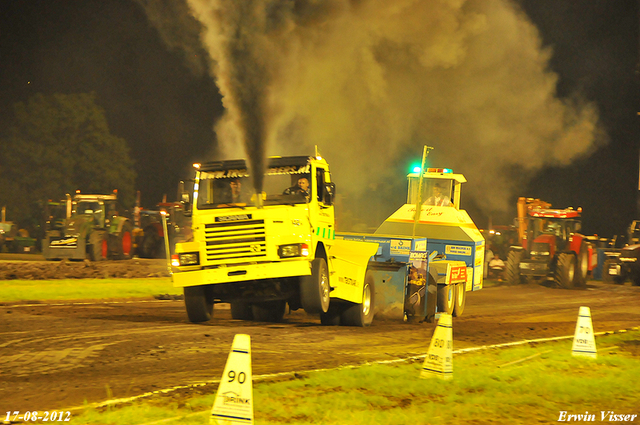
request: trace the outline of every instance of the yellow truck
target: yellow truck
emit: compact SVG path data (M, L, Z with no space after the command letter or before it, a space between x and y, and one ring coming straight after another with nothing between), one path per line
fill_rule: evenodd
M196 164L193 196L183 196L190 204L193 240L176 244L175 254L171 257L174 286L183 288L187 314L191 323L211 320L215 303L230 303L232 318L241 320L281 321L287 306L292 310L302 309L311 314L319 314L322 323L368 327L373 318L374 279L367 268L370 258L379 250L376 243L335 239L334 205L335 187L327 162L321 156L268 157L260 193L255 193L245 160L230 160Z

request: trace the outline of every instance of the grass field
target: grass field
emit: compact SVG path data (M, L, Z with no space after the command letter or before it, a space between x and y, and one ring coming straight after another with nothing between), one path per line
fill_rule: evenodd
M596 339L599 351L597 360L571 356L571 340L499 349L494 348L471 353L453 354L454 378L447 381L437 378L419 379L422 360L309 373L287 381L254 383L254 415L256 424L351 424L358 425L381 424L545 424L566 422L570 415L586 415L587 422L601 423L602 415L612 411L616 414L629 415L627 423L639 423L640 407L640 387L636 384L640 374L640 330L601 336ZM87 408L86 412L74 414L73 424L206 424L215 396L215 388L210 394L185 400L168 395L139 400L131 404L106 408Z
M62 300L97 299L146 298L161 294L168 294L175 295L182 294L182 288L174 288L169 277L163 278L125 279L119 278L115 279L66 279L44 280L0 280L0 301L5 302L43 300L63 301Z

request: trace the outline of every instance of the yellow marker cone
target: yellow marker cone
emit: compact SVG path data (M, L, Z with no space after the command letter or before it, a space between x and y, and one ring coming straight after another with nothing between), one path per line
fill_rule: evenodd
M593 358L597 358L597 353L595 340L590 311L589 307L582 306L580 309L573 341L572 352L572 356L584 356Z
M450 314L442 313L440 317L429 347L427 355L424 362L420 377L425 378L436 376L442 379L451 379L453 375L452 352L453 345L452 332L452 318Z
M250 336L245 334L236 334L232 346L216 396L211 413L210 424L219 425L234 425L238 424L249 425L253 424L253 405Z

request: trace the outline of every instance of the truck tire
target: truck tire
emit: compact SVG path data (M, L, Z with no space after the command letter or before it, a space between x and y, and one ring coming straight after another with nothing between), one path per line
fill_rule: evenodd
M328 271L326 262L324 258L317 258L312 261L312 274L309 276L305 276L300 279L300 299L303 309L309 314L327 313L330 301L330 287Z
M505 282L509 285L516 285L522 283L526 281L520 274L520 263L524 256L524 251L522 250L511 249L508 254L504 274Z
M232 319L239 320L253 320L253 314L251 304L244 302L231 302L230 307Z
M460 317L464 310L466 303L466 292L465 283L457 283L455 286L455 304L453 310L453 317Z
M195 323L205 322L210 320L213 314L213 299L208 293L206 286L192 286L188 287L184 287L184 297L185 305L189 321Z
M119 235L117 235L116 250L116 259L120 259L124 260L131 259L133 254L133 228L132 224L127 220L123 225Z
M107 242L105 239L105 232L101 231L92 231L89 236L89 256L91 261L101 261L106 260L107 249L106 248Z
M282 300L274 300L276 301L271 301L251 304L251 308L254 321L265 322L280 322L285 314L286 306L286 301Z
M576 276L577 272L576 261L576 257L574 253L560 253L558 256L554 274L554 280L559 287L567 289L573 288L576 283Z
M631 282L632 286L640 286L640 270L632 270L630 274Z
M589 262L588 249L587 244L583 242L581 245L580 250L578 254L577 261L575 281L575 287L585 287L587 279Z
M371 325L374 316L375 288L375 280L372 273L366 272L362 298L362 303L354 303L348 306L341 314L341 324L347 326L367 327Z
M454 309L455 301L455 285L451 284L449 285L438 285L437 296L437 312L443 313L452 314Z

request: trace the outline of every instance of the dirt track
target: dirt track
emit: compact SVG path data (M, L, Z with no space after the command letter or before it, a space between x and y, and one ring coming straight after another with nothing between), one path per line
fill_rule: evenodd
M219 379L234 335L242 332L251 335L254 375L325 368L368 361L396 359L424 354L433 332L434 324L412 324L376 320L371 328L322 327L318 319L298 311L286 316L283 323L269 324L231 320L227 305L219 305L211 322L198 325L187 322L182 301L148 301L143 302L0 305L0 405L7 410L41 410L66 408L104 400L138 395L149 391ZM595 331L616 330L640 326L640 287L604 285L598 282L590 282L587 290L577 291L555 289L536 284L513 287L489 287L469 295L464 317L454 319L454 348L573 334L579 307L585 305L591 308ZM200 391L213 391L204 387Z

